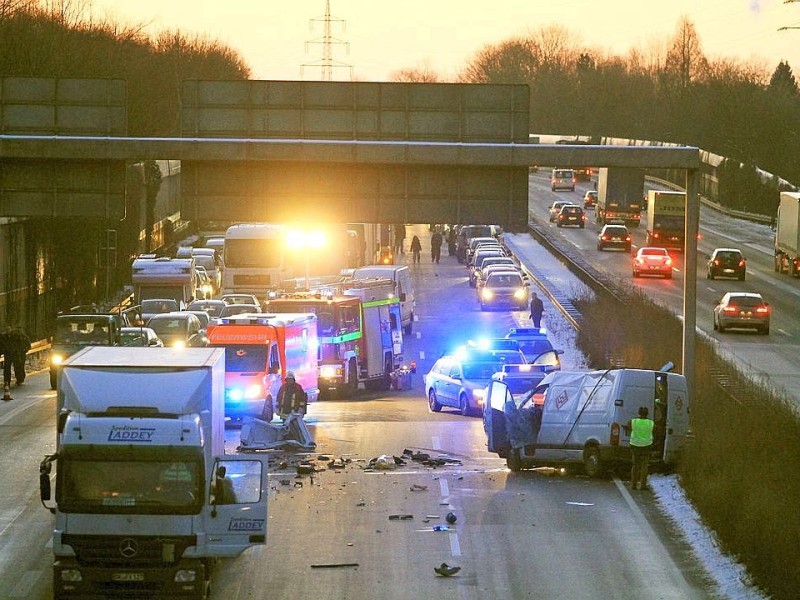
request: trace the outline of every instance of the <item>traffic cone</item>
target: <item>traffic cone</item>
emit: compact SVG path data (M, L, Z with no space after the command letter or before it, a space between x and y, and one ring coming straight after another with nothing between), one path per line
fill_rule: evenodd
M3 399L5 401L11 401L12 399L10 392L10 387L8 384L4 384Z

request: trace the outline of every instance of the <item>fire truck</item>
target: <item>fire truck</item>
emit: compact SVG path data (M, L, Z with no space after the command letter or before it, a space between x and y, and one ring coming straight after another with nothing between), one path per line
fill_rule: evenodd
M267 421L272 421L278 391L288 371L294 371L296 380L308 395L308 402L316 401L319 395L318 378L318 361L317 317L313 314L290 313L277 315L272 314L245 313L221 319L220 323L206 330L210 346L225 348L225 417L235 421L245 416L257 417Z
M318 384L321 393L337 394L341 397L351 397L357 390L360 382L369 390L388 390L391 383L391 374L402 362L403 343L399 299L393 296L393 282L385 279L340 282L309 291L298 291L272 294L265 304L265 310L276 313L291 312L314 313L317 317L319 352L319 371Z

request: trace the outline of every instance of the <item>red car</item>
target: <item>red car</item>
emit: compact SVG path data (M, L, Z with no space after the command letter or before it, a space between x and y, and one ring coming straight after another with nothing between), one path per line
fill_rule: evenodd
M668 279L672 279L672 260L665 248L657 247L643 247L638 250L634 258L632 272L634 278L643 275L660 275Z

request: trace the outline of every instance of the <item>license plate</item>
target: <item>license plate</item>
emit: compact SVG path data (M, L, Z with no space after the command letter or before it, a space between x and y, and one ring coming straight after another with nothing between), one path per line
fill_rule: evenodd
M726 273L733 273L734 271L734 269L724 269L723 272Z
M144 581L144 573L134 572L123 572L121 573L114 573L112 576L112 580L116 582L137 582Z

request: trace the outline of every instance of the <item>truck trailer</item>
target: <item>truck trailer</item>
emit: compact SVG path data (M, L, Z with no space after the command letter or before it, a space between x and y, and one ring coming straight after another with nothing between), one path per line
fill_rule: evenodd
M781 192L776 221L774 244L774 264L776 272L787 273L791 276L796 277L800 276L800 192Z
M597 203L595 209L596 223L603 225L611 221L623 221L628 225L638 227L640 223L644 185L644 170L633 168L600 168L598 178L598 186Z
M649 190L647 213L648 219L645 245L683 250L685 245L685 214L686 196L685 192L671 191Z
M56 453L46 456L40 464L40 492L42 503L55 515L53 585L55 600L117 597L136 598L205 599L209 593L212 566L217 558L237 556L248 548L266 543L267 501L267 457L224 455L224 397L225 355L222 349L196 348L89 347L81 350L63 363L57 400ZM51 469L56 466L54 504L51 500Z
M173 299L178 303L181 310L192 301L197 298L197 277L195 273L195 262L192 257L182 258L157 257L153 255L141 255L132 262L132 282L137 305L141 304L143 300L152 299Z

